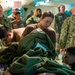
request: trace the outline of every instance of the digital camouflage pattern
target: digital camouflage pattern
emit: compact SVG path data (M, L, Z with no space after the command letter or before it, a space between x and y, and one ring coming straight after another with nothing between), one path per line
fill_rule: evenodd
M60 34L60 39L59 44L60 42L60 48L70 47L71 46L75 46L75 15L72 16L67 18L64 22L62 26L61 35Z
M65 13L63 14L59 12L59 13L55 15L54 28L56 32L57 34L58 32L58 37L56 39L57 43L56 44L56 49L59 53L59 47L60 49L59 42L61 31L62 25L64 21L67 17L68 17L70 16Z
M0 24L3 25L4 25L10 28L11 29L12 29L12 25L11 24L10 19L9 19L5 16L3 15L2 19L1 17L0 20Z
M14 29L19 28L27 26L26 25L25 21L21 20L18 22L15 20L11 23L12 25L13 30Z
M34 16L35 15L32 16L26 20L26 24L33 24L41 22L40 21L40 17Z
M64 13L65 14L63 14L59 12L59 13L55 15L55 19L54 28L56 31L56 32L60 34L61 32L61 28L64 20L68 17L70 16Z

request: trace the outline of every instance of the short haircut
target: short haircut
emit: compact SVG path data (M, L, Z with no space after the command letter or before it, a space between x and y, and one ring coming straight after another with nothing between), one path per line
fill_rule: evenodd
M40 8L36 8L34 11L34 15L37 15L37 11L39 11L42 15L42 10Z
M54 20L54 14L49 11L50 12L44 12L42 15L42 19L44 19L46 17L52 17Z
M35 9L38 11L41 11L41 9L39 8Z
M60 8L61 6L65 8L65 5L60 5L58 8L59 13L60 12Z
M72 47L64 48L66 49L64 50L70 54L75 56L75 46L73 46Z
M61 8L61 6L65 7L65 5L60 5Z
M0 39L7 37L7 31L11 29L10 28L6 26L1 26L0 29Z

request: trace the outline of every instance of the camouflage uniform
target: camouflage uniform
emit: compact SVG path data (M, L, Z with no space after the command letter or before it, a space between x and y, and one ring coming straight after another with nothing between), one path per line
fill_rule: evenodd
M15 16L12 14L7 17L9 18L11 22L15 20Z
M68 15L64 13L65 14L59 13L56 15L55 16L55 21L54 28L56 31L56 32L60 34L61 32L61 28L64 20L68 17L70 16Z
M12 28L14 29L24 27L26 26L26 23L22 20L21 19L18 23L15 19L12 23Z
M62 25L64 21L67 17L68 17L70 16L64 13L65 14L63 14L59 12L56 16L55 14L55 19L54 28L57 34L58 32L59 35L57 39L56 50L59 51L59 40L61 32Z
M26 24L33 24L41 22L40 21L40 17L37 17L34 15L32 16L26 20Z
M60 38L59 44L60 42L60 48L62 48L62 49L66 47L75 46L75 15L72 16L67 18L64 22L62 26L62 28Z
M2 19L1 17L0 20L0 24L3 25L4 25L10 28L11 30L12 28L12 26L10 22L10 18L9 20L7 17L3 15Z
M0 39L0 49L5 48L6 45L4 41Z

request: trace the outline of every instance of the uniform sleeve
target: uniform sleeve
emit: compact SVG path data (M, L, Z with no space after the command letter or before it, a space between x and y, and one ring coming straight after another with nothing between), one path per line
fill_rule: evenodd
M58 18L59 17L55 16L54 23L54 27L53 27L58 34L58 22L59 24Z
M60 48L63 48L61 49L65 48L67 40L69 28L69 22L68 18L67 18L62 25L61 33L59 42L60 46Z
M1 25L4 25L10 28L11 29L12 29L12 25L11 24L10 19L6 18L8 17L3 14L3 16L0 22Z
M9 18L5 16L6 22L6 26L7 26L11 29L12 29L12 25L10 19Z
M12 29L12 25L10 19L8 19L9 21L9 25L10 29Z
M32 17L31 17L27 19L26 22L27 26L29 24L33 24L32 18L33 19Z

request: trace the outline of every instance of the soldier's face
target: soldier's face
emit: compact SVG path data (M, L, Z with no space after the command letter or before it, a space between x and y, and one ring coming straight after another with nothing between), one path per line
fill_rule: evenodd
M53 21L53 18L51 17L46 17L43 19L41 19L40 23L41 27L45 29L50 26Z
M20 14L17 14L15 15L16 19L20 19L21 18Z
M65 10L65 6L60 6L60 12L64 12Z

